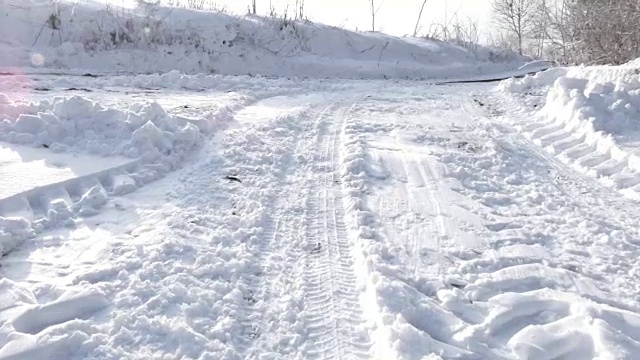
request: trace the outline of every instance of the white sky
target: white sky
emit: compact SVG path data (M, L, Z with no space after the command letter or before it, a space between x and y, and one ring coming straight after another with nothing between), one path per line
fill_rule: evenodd
M346 28L364 30L371 30L370 4L369 0L305 0L305 14L310 20L336 26L342 26ZM377 30L396 35L412 34L422 0L374 0L380 8L376 18ZM476 19L486 27L490 14L489 0L428 0L423 15L422 26L426 28L433 22L443 22L446 17L451 18L457 11L460 18L472 17ZM233 12L245 13L250 0L213 0L219 5L223 5ZM289 5L289 14L293 15L296 0L270 0L277 13L282 13L287 5ZM267 13L269 6L269 0L258 0L258 13Z
M370 0L305 0L305 16L313 21L350 29L371 30ZM421 23L424 34L432 23L442 23L457 13L460 19L472 18L478 20L483 32L487 31L490 20L490 11L489 0L427 0ZM374 0L379 8L376 18L376 30L399 36L413 33L419 10L423 0ZM271 3L278 14L282 14L287 6L290 17L294 15L295 0L257 0L259 14L267 14ZM242 14L246 13L251 0L204 0L227 8L231 13ZM127 0L102 0L115 3L121 3Z

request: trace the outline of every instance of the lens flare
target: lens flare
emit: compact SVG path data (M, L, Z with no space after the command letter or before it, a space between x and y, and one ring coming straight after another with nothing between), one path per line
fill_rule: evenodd
M33 53L30 58L31 62L31 65L35 67L42 67L45 63L45 57L41 54L37 53Z

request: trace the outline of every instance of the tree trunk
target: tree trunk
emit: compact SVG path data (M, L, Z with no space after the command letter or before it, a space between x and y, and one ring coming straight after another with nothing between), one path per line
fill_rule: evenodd
M523 42L522 35L520 32L518 35L518 47L519 55L523 56Z
M372 31L375 32L375 18L376 14L374 0L371 0L371 5L372 23Z
M426 4L428 0L424 0L420 9L416 23L413 35L414 37L417 36L417 31L418 33L419 26L421 19L422 14Z

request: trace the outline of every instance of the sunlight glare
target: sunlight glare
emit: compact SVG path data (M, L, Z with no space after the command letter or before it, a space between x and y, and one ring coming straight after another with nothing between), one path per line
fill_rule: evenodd
M42 54L38 53L33 53L30 57L31 65L35 67L42 67L45 63L45 58Z

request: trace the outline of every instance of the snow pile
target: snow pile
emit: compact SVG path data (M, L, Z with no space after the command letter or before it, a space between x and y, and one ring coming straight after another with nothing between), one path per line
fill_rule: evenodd
M556 155L561 160L572 165L578 170L601 179L605 184L616 187L632 198L638 198L638 190L635 186L640 183L640 159L637 153L637 147L640 142L640 78L635 68L628 66L618 67L595 67L556 69L522 79L505 81L500 85L500 89L520 99L530 109L524 111L522 115L534 120L524 121L514 119L520 129L536 143ZM521 92L531 95L537 93L544 102L529 98Z
M111 196L123 195L159 178L181 166L190 154L202 145L205 137L210 135L229 120L230 113L245 103L255 100L250 96L232 96L229 103L223 103L212 111L198 113L197 118L170 113L156 101L132 102L123 108L104 105L82 96L61 96L39 101L10 100L8 96L0 93L0 142L9 143L15 154L10 151L3 155L17 156L20 160L5 158L2 165L19 172L27 172L18 180L14 174L3 171L0 175L7 183L0 197L0 254L6 254L23 241L45 230L62 226L75 228L78 217L94 216L108 203Z
M0 254L5 254L17 246L23 241L35 235L35 233L29 221L23 218L13 217L6 218L0 216Z
M5 142L50 148L53 152L76 151L86 151L92 154L103 156L111 156L120 155L152 161L163 158L195 148L203 135L211 130L204 121L168 115L166 111L157 103L137 103L130 105L129 109L124 111L108 108L81 96L63 97L55 97L50 101L45 100L35 103L28 103L17 101L8 101L3 94L4 100L0 106L0 140Z
M287 19L233 16L222 13L193 11L147 4L131 9L86 0L81 2L62 1L53 5L49 0L5 0L0 5L0 15L4 16L0 28L0 35L7 41L0 46L0 67L39 67L69 69L85 69L94 71L165 72L176 69L189 73L259 74L273 76L383 78L442 78L467 76L518 68L524 61L518 56L483 47L472 50L437 41L413 38L399 38L377 33L360 33L313 23L292 21Z
M548 85L557 79L557 78L566 74L566 68L555 68L537 73L533 75L527 75L523 78L511 78L503 81L497 86L500 90L513 93L521 93L531 89Z
M570 126L574 126L576 130L582 127L587 127L583 130L591 135L597 132L603 132L604 138L608 135L617 136L627 136L640 131L640 124L638 120L640 113L640 78L636 76L628 79L618 79L614 82L599 82L591 80L567 76L556 80L547 97L547 104L542 111L542 115L551 116L555 114Z
M136 160L124 164L130 168L135 167L135 174L127 174L125 168L117 167L109 170L123 174L101 172L82 175L79 168L75 177L65 181L66 185L51 184L29 190L25 193L9 194L9 198L0 198L0 253L5 254L13 249L22 241L47 228L58 226L74 226L74 217L95 215L108 201L109 194L117 195L129 192L135 187L158 178L180 165L188 152L198 146L204 134L212 129L206 122L169 115L158 103L133 104L125 111L108 108L80 96L54 98L50 101L45 100L37 103L12 101L0 93L0 141L47 149L54 152L90 153L99 157L93 161L100 161L100 157L126 156ZM92 176L101 175L108 180L110 191L106 190L103 183ZM34 210L31 203L39 207L42 214L39 218L33 215ZM64 168L71 164L53 162L51 166ZM78 198L72 199L71 193L75 193ZM13 184L7 184L8 188L17 186Z

